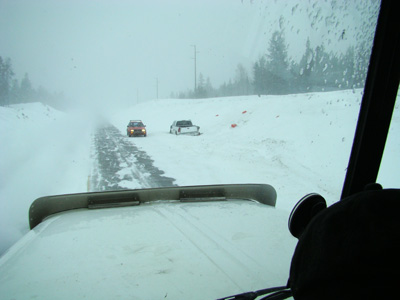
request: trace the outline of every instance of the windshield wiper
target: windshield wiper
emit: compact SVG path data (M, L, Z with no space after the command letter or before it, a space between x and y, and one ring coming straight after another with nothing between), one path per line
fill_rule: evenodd
M281 286L279 287L275 287L249 292L247 292L230 296L218 299L216 300L253 300L261 296L268 295L264 297L259 300L267 300L265 299L274 300L281 300L286 299L292 296L292 291L286 286Z

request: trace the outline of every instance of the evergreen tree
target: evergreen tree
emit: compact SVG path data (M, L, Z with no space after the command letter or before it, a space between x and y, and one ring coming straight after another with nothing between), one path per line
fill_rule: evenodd
M4 60L0 55L0 105L5 105L9 104L10 100L9 97L10 87L12 78L14 75L14 73L12 69L11 60L8 58Z
M302 57L299 64L297 69L298 73L296 76L297 90L302 91L302 92L312 90L312 84L311 75L313 71L314 65L314 52L311 47L309 38L308 38L306 43L306 47L305 52Z
M268 93L267 92L267 84L266 80L267 80L266 76L267 72L267 64L266 60L264 56L261 56L258 61L254 63L253 70L253 80L254 92L259 95Z
M276 31L273 33L269 43L267 58L268 58L266 70L266 77L267 93L272 94L284 94L290 92L289 82L291 76L288 68L289 64L288 61L287 46L285 42L284 34L284 30L282 28L280 31Z
M314 87L315 87L314 90L318 91L323 90L326 88L327 82L327 73L329 72L329 68L330 62L329 55L326 53L325 48L323 44L317 46L314 51L314 61L313 68L311 76L311 81Z
M355 56L354 73L354 83L355 87L362 87L365 85L365 81L369 65L370 56L371 52L370 43L366 41L363 41L357 45Z
M11 88L10 93L10 104L15 104L19 102L20 96L20 87L19 83L17 79L13 79Z
M342 66L343 70L342 72L343 76L342 83L343 81L343 88L354 88L356 87L354 83L355 55L354 49L353 47L349 47L344 55L341 59Z
M205 84L205 88L207 96L208 97L213 97L215 96L215 92L210 79L208 76Z
M325 85L324 90L328 89L329 90L333 90L340 89L344 88L343 83L344 81L343 76L344 70L343 65L341 59L337 54L331 53L328 55L328 59L327 68L324 72L323 77Z
M31 83L29 77L28 73L25 73L24 78L21 80L20 91L21 100L26 103L27 102L32 102L33 95L33 91Z
M246 70L242 64L238 64L236 69L235 84L234 82L235 88L235 95L249 95L251 92L251 85L249 77Z
M13 78L14 74L12 67L11 61L9 58L4 60L0 55L0 105L16 104L30 102L36 102L34 101L45 103L59 109L65 109L65 98L63 94L52 94L46 91L45 87L40 87L36 91L32 86L28 73L26 73L20 83L18 80Z
M195 92L195 98L205 98L207 97L207 93L206 90L204 77L202 73L200 73L199 76L197 86L197 88Z

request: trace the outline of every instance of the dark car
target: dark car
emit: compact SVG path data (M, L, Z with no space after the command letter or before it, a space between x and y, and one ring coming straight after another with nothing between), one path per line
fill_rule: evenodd
M141 120L132 120L128 123L127 128L127 134L129 137L136 136L142 136L146 137L147 135L146 124L145 126Z

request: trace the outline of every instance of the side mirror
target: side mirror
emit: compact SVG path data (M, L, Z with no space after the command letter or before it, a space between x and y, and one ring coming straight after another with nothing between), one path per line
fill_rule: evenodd
M298 201L294 208L293 208L289 217L288 224L289 230L292 235L298 239L299 239L301 235L314 216L321 211L327 208L326 200L320 195L316 193L311 193L306 195Z

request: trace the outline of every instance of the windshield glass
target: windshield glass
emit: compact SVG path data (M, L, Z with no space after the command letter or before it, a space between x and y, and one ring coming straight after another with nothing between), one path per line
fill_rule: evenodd
M398 155L400 152L400 138L399 140L400 133L399 131L400 129L398 125L400 122L400 109L399 90L398 92L395 107L393 113L389 131L379 171L377 182L379 182L383 187L400 188L399 172L400 168L400 156Z
M135 127L141 127L144 125L140 122L132 122L128 125L130 126Z
M323 194L329 205L339 200L348 162L364 86L380 3L376 0L340 1L274 1L240 0L208 1L176 0L154 1L98 1L0 0L0 156L0 255L29 230L27 212L33 200L44 195L174 186L246 183L264 183L272 185L277 191L277 208L288 212L303 195L312 192ZM176 120L191 120L195 126L175 130L171 125ZM128 130L126 124L135 119L142 120L146 125L145 129ZM392 123L394 135L399 127L399 117L395 117ZM389 154L398 157L399 147L398 143Z
M190 126L192 125L191 121L179 121L175 124L178 126Z

